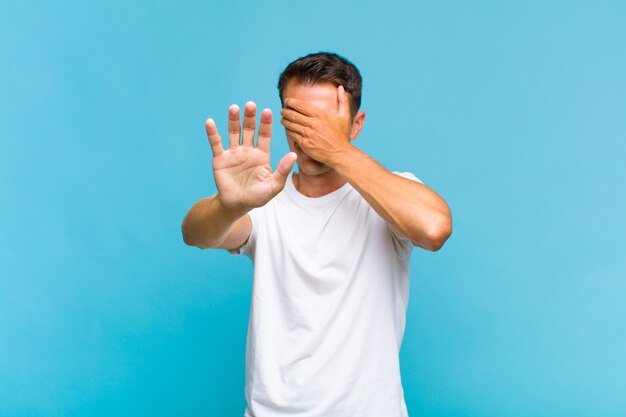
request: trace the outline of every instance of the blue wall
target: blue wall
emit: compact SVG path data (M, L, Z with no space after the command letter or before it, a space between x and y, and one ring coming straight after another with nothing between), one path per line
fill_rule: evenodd
M277 77L288 61L319 49L340 52L358 65L364 78L363 107L369 117L356 144L392 170L410 170L449 201L454 217L454 234L440 253L415 250L407 328L401 354L403 379L410 416L626 416L626 95L626 6L624 2L342 2L310 2L131 2L3 2L0 6L0 364L0 416L235 416L244 414L244 355L251 286L251 262L220 251L203 251L183 245L179 224L190 205L215 191L203 122L213 116L223 129L228 105L252 100L278 114ZM284 132L276 119L273 164L287 151Z

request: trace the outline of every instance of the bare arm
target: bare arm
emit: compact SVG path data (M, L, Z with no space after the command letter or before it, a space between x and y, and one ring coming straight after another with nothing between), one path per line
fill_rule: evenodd
M395 231L411 240L414 245L431 251L435 251L441 248L452 232L452 222L450 210L445 201L435 192L423 184L401 177L388 171L371 158L356 148L352 147L341 153L333 165L334 169L356 189L374 209L377 213L387 221Z
M251 233L252 225L249 215L237 212L224 207L219 198L218 194L211 197L204 198L193 205L185 217L182 224L183 238L186 244L204 249L209 248L216 248L233 249L239 247L245 243Z
M332 168L355 188L380 216L386 220L395 232L410 239L414 245L433 251L440 249L452 232L452 220L450 210L445 201L435 192L426 186L391 173L350 143L358 134L361 126L350 122L349 96L340 85L337 90L337 112L333 113L300 101L289 98L285 102L285 107L282 111L283 118L281 122L289 134L308 155ZM354 120L361 118L361 125L365 115L356 115Z
M262 113L256 148L253 143L256 126L256 105L249 101L244 110L243 135L241 132L239 108L233 105L229 110L229 150L223 150L222 140L214 121L210 118L206 122L206 129L213 154L212 164L218 193L214 196L203 199L194 204L184 218L182 225L183 238L186 244L203 248L218 248L233 249L243 245L250 235L252 225L250 217L247 213L253 208L263 206L284 188L287 177L295 162L296 157L295 153L289 153L282 158L276 171L272 172L270 164L270 151L272 115L270 109L265 109Z

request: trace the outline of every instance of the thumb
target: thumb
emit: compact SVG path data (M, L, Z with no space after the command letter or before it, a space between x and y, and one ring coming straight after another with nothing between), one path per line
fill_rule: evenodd
M345 91L344 87L341 85L339 85L337 90L338 94L337 93L338 99L338 113L341 115L348 116L349 118L349 112L350 114L348 95Z
M284 156L279 163L276 170L272 175L271 182L272 180L272 188L278 192L282 190L285 186L286 180L294 165L298 156L294 152L290 152Z

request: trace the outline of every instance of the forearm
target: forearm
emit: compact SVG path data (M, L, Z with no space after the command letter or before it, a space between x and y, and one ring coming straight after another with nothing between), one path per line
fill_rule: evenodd
M246 211L235 211L227 208L222 205L218 195L202 199L193 205L183 220L182 226L183 238L186 244L203 248L209 248L229 246L227 240L241 240L243 237L234 236L231 230L234 224L246 214Z
M382 218L386 220L393 228L411 240L413 244L428 250L438 250L444 243L451 233L452 229L451 213L447 204L438 194L423 184L404 178L390 172L357 148L350 146L337 155L332 165L335 170L354 187Z

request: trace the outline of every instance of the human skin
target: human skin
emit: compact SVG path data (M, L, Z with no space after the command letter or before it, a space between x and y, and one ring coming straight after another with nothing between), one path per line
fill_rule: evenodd
M281 122L285 127L291 150L297 153L300 172L295 178L294 183L299 191L307 196L316 197L324 186L332 184L331 191L349 182L375 210L395 231L411 240L415 246L434 251L441 248L452 232L452 219L448 205L437 193L425 185L393 174L352 144L362 129L365 118L364 112L359 112L351 119L349 95L342 87L327 83L308 85L291 82L284 90L284 107L281 112L283 118ZM301 169L307 166L303 161L317 169Z
M232 104L229 109L229 145L228 150L224 150L221 136L213 119L209 119L204 123L213 154L212 165L218 193L195 203L184 218L182 225L183 238L186 244L203 248L218 248L233 249L245 243L251 231L252 225L248 212L252 209L263 205L283 189L288 175L296 161L296 154L291 152L284 156L278 165L277 169L273 172L270 165L270 149L272 129L272 112L268 109L264 109L261 115L257 143L254 147L254 138L256 127L256 104L249 101L244 107L243 135L240 123L240 111L238 106Z
M254 147L254 132L256 128L256 106L251 101L245 105L242 140L238 108L234 105L229 108L229 150L223 150L222 140L212 119L207 120L206 128L213 153L213 167L218 193L194 204L183 221L183 237L187 244L204 248L213 247L231 249L241 246L247 239L253 226L247 212L265 204L281 191L297 157L299 172L293 175L294 185L299 192L312 198L328 194L349 182L375 210L397 233L410 239L414 245L432 251L440 250L452 231L452 220L448 205L438 194L426 186L391 173L351 143L359 136L365 120L365 113L361 111L351 117L348 93L341 87L331 83L303 84L291 81L283 91L284 108L280 111L291 151L280 161L276 171L272 172L269 162L272 113L266 109L262 112L257 145Z

